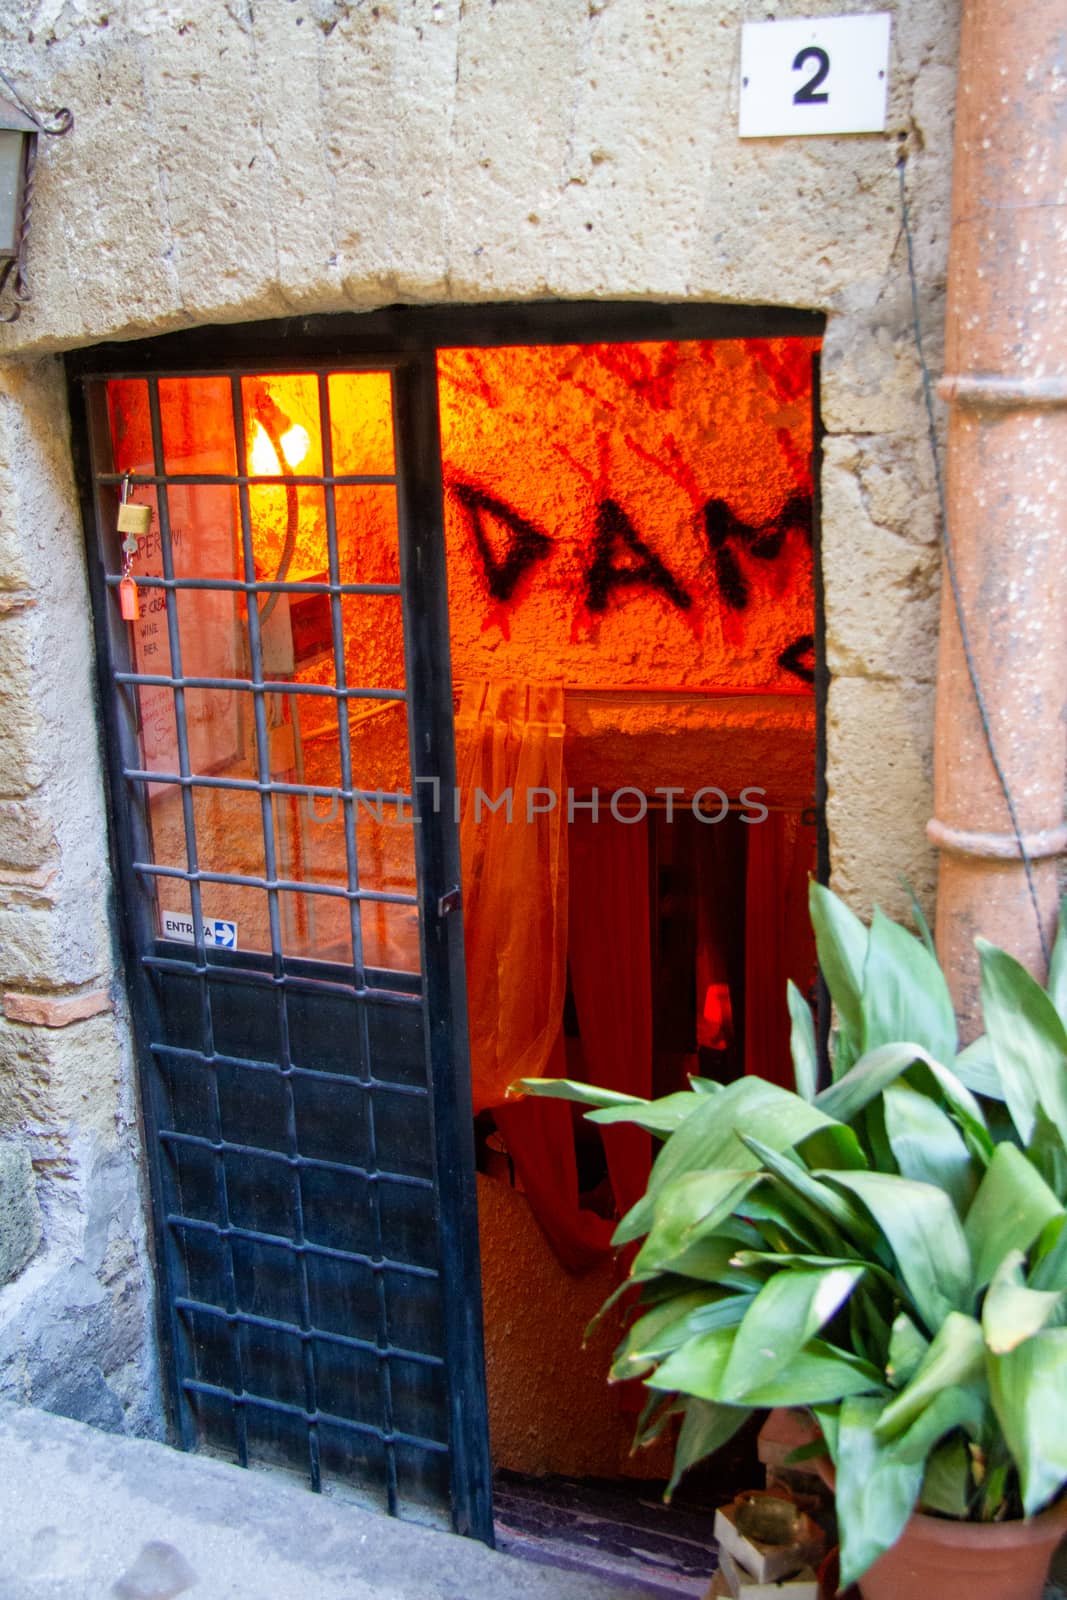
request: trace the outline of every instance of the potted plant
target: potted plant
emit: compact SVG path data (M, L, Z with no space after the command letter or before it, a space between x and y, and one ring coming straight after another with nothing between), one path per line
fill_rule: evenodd
M985 1036L961 1052L948 988L920 913L919 939L876 911L870 930L828 890L813 884L810 902L820 961L838 1017L830 1085L819 1091L811 1011L793 986L789 991L796 1093L752 1077L724 1086L693 1078L689 1089L650 1103L564 1080L523 1082L525 1091L582 1100L596 1123L632 1122L663 1139L645 1194L617 1226L615 1244L637 1246L626 1287L636 1286L636 1309L611 1367L613 1379L642 1377L649 1395L637 1438L647 1442L681 1414L670 1492L686 1469L718 1448L760 1407L807 1406L818 1421L834 1468L843 1585L858 1581L866 1600L890 1600L921 1593L1037 1600L1052 1551L1067 1526L1067 1116L1067 918L1062 918L1047 991L1006 953L980 941Z

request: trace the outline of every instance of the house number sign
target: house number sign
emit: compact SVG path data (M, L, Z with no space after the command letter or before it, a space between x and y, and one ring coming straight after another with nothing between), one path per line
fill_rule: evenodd
M879 132L885 129L891 16L887 12L836 17L800 18L742 25L739 135L744 138Z

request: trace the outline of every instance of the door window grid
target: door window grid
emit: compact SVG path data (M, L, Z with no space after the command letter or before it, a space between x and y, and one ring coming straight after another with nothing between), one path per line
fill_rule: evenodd
M395 1424L392 1375L394 1361L441 1372L442 1356L390 1342L388 1276L439 1283L438 1269L386 1254L381 1205L382 1186L424 1191L430 1199L427 1222L433 1221L433 1180L390 1170L378 1161L377 1095L406 1095L427 1104L427 1086L391 1083L373 1074L367 1002L422 1010L422 997L389 990L364 967L360 907L362 900L417 907L417 896L360 887L355 824L356 808L379 795L353 787L348 705L350 699L406 701L405 690L348 687L342 624L343 595L400 595L399 584L341 584L334 484L396 484L395 476L333 477L328 374L318 373L323 476L311 479L325 490L328 583L257 580L249 486L309 481L295 476L165 474L158 378L147 379L163 577L141 577L137 587L164 592L170 673L113 672L115 685L164 687L173 695L178 772L161 772L124 764L123 777L147 824L148 782L173 785L179 789L187 869L136 861L132 869L150 882L172 877L188 884L195 943L190 961L144 952L143 965L162 983L167 975L195 981L200 1049L184 1050L156 1041L149 1046L157 1062L167 1058L205 1069L210 1088L202 1133L169 1127L159 1083L152 1085L158 1138L165 1154L168 1237L180 1257L188 1234L210 1235L222 1247L215 1301L191 1294L175 1294L180 1390L192 1413L197 1399L220 1401L232 1424L233 1446L242 1465L250 1460L249 1415L257 1412L294 1420L303 1431L311 1487L321 1488L320 1429L372 1438L382 1447L387 1509L399 1510L398 1447L444 1457L446 1441ZM230 483L238 492L243 579L178 578L175 574L168 499L169 483ZM329 595L335 684L298 686L264 679L259 595L273 593ZM326 695L336 701L341 783L333 786L281 782L271 777L265 696L293 692ZM176 599L180 590L224 589L246 595L250 675L246 680L184 676ZM186 689L232 687L252 696L256 739L256 777L232 780L193 773L189 742ZM337 798L343 810L346 885L294 881L279 874L274 806L282 795ZM289 889L348 901L353 956L350 983L339 983L340 966L323 983L294 972L283 956L279 896ZM193 785L259 794L265 876L207 872L199 867ZM306 987L347 994L356 1003L357 1076L314 1070L294 1060L289 1029L289 994ZM366 1163L327 1161L301 1152L294 1086L302 1082L342 1084L365 1104ZM243 957L226 969L204 943L203 883L247 885L266 892L270 933L269 971ZM282 1151L225 1137L217 1074L223 1066L269 1075L283 1087L286 1145ZM308 1260L365 1268L373 1278L377 1328L374 1340L320 1328L312 1315ZM369 1203L369 1251L341 1250L307 1237L304 1179L311 1172L365 1184ZM272 994L279 1060L264 1061L216 1050L214 1009L221 984L249 981ZM297 1269L299 1323L250 1311L240 1303L235 1256L235 1243L288 1252ZM242 1225L230 1201L229 1162L247 1160L272 1162L288 1171L291 1237ZM320 1404L316 1350L321 1346L371 1355L379 1371L377 1421L340 1415ZM257 1373L246 1371L244 1344L249 1329L282 1336L300 1345L304 1392L297 1402L257 1392ZM215 1219L186 1215L175 1157L183 1150L209 1157ZM201 1322L220 1326L228 1382L208 1381L201 1373ZM241 377L229 375L235 439L245 439ZM194 1443L194 1419L182 1405L183 1443ZM116 473L97 474L100 487L122 481ZM398 791L385 797L400 807L412 797ZM113 596L117 572L105 578Z

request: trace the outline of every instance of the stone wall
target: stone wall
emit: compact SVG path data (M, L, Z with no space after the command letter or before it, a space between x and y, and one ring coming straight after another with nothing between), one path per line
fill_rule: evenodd
M895 161L906 149L925 329L936 370L946 250L956 23L952 0L899 0L895 13L888 136L739 143L735 125L741 20L868 8L847 0L791 0L770 10L727 0L261 0L11 0L0 17L0 62L38 105L69 104L78 119L69 139L43 142L29 264L35 305L0 334L0 969L0 1133L30 1150L44 1221L44 1245L0 1297L0 1388L115 1425L152 1428L154 1385L128 1042L107 915L109 877L81 531L72 487L66 404L57 352L108 338L132 338L194 325L422 301L613 298L787 304L826 311L822 413L826 430L822 501L830 696L828 775L834 882L862 909L903 910L902 872L929 903L934 871L923 828L929 812L938 566L933 482L913 340Z

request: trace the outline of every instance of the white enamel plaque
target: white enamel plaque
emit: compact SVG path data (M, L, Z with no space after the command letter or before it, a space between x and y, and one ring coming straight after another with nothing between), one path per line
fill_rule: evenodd
M836 17L800 18L742 25L739 135L744 138L875 132L885 131L891 16L887 12Z

